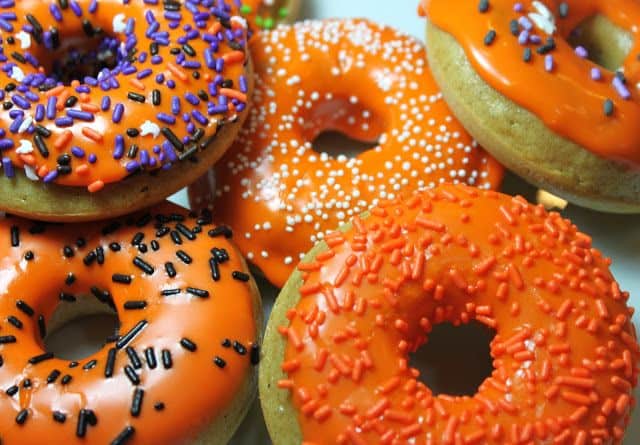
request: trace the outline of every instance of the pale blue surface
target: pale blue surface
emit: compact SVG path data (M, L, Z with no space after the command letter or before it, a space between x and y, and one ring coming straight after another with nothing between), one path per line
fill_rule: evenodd
M622 216L601 214L571 206L563 213L575 222L582 231L593 236L596 246L613 259L613 271L622 288L631 292L631 304L636 307L640 307L640 272L638 268L640 261L640 216ZM397 0L393 1L371 0L308 0L303 6L301 18L360 17L364 17L397 27L422 39L425 22L416 16L417 0ZM242 426L233 444L264 444L269 442L258 408L254 408ZM640 409L636 409L630 426L624 445L640 444ZM519 180L510 178L505 185L505 192L522 194L532 200L534 190ZM274 291L263 287L267 301L272 301ZM640 319L637 313L634 318L636 325ZM640 392L636 391L637 397Z

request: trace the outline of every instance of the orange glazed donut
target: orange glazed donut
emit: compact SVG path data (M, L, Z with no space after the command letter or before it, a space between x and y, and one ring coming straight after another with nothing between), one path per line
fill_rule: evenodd
M241 256L229 240L227 228L210 226L210 217L192 218L182 208L167 206L128 219L88 225L50 225L13 218L0 219L0 244L2 248L0 311L0 411L2 418L0 440L3 445L80 444L146 445L153 444L226 444L246 412L255 392L254 365L257 361L262 313L258 293ZM74 306L92 304L117 311L120 322L118 332L102 349L78 362L60 359L44 348L43 339L58 311L57 306L65 304L74 312Z
M529 181L580 205L604 211L640 214L640 97L638 87L640 80L640 2L628 0L420 0L420 9L428 18L426 41L430 66L448 104L473 137L503 164Z
M282 286L300 257L328 230L367 209L379 199L434 186L443 181L463 182L485 188L496 188L502 179L502 168L480 149L450 113L428 71L423 45L415 39L393 29L362 20L306 21L259 34L250 45L256 73L255 104L237 142L215 169L217 180L214 197L211 177L191 188L192 204L210 203L218 219L232 226L238 235L237 240L242 251L275 285ZM326 129L338 130L364 142L379 138L379 146L350 159L345 156L333 157L313 150L312 141Z
M518 198L464 186L444 185L403 200L383 201L364 218L355 217L349 227L331 234L304 259L279 296L266 333L260 379L261 398L274 444L345 444L402 443L455 445L560 444L620 444L634 401L632 391L637 379L639 351L626 293L621 292L609 269L610 263L570 221ZM494 370L473 396L434 395L419 379L419 371L408 366L409 354L427 342L432 327L448 321L458 326L475 320L497 332L490 346Z
M252 82L246 51L247 27L232 3L224 0L163 1L154 0L0 0L0 99L4 103L0 115L0 143L2 171L0 178L0 208L15 213L48 220L84 220L116 216L162 200L205 172L229 146L240 128Z

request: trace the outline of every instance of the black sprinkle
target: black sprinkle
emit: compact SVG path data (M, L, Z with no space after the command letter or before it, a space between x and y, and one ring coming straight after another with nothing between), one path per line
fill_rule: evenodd
M100 246L95 249L96 253L97 262L101 265L104 264L104 251L103 247Z
M182 250L178 250L176 253L177 257L186 264L191 264L193 260L187 253Z
M486 46L490 46L494 41L497 35L495 30L491 30L489 31L488 31L484 38L484 43Z
M20 425L23 425L26 421L28 417L29 413L30 412L26 409L22 409L17 415L15 418L15 422Z
M105 368L105 370L104 374L105 378L109 378L113 376L115 364L117 350L114 348L110 348L108 352Z
M68 368L77 368L75 367L79 366L79 362L75 361L71 361L73 362L70 362L68 366L70 367Z
M184 145L181 141L170 128L164 126L161 130L162 133L165 137L177 150L181 152L184 151Z
M32 384L31 380L27 378L22 383L23 388L31 388Z
M91 264L97 259L97 256L95 251L91 251L84 257L83 262L86 266L92 265Z
M154 89L152 92L152 101L153 105L158 106L161 104L161 94L159 90L158 89Z
M76 436L80 438L85 437L87 431L88 423L88 413L86 409L81 409L79 413L78 419L76 427Z
M233 349L240 355L245 355L247 352L247 350L245 346L239 342L238 341L234 341L233 344Z
M128 332L123 336L116 342L116 348L121 349L127 346L149 323L145 320L141 320Z
M72 376L68 374L64 376L63 376L61 380L61 383L62 385L66 385L70 383L72 379Z
M175 244L180 245L182 244L182 240L179 233L176 231L171 231L171 238L172 240Z
M154 240L153 239L150 243L150 245L153 251L158 251L160 247L158 241Z
M65 279L65 284L69 286L73 284L76 280L75 276L73 273L69 273Z
M130 412L133 417L139 417L142 407L142 403L144 398L144 390L140 388L135 388L133 395L131 407Z
M123 445L133 437L135 432L135 428L131 426L126 426L111 443L111 445Z
M67 245L63 247L63 254L66 258L70 258L74 256L74 251L72 247Z
M38 328L39 334L41 339L44 339L47 333L45 319L43 315L39 315L38 318Z
M559 15L561 18L565 18L568 16L569 10L569 6L567 2L561 2L559 6Z
M24 253L26 254L24 256L25 260L30 261L34 259L34 253L30 250Z
M132 281L132 277L129 275L121 274L117 273L112 275L112 281L117 283L124 284L130 284Z
M523 61L526 62L530 62L532 57L532 53L531 48L527 47L526 47L523 52Z
M196 54L195 50L187 43L186 43L182 46L182 50L188 55L192 57L194 57Z
M50 384L55 382L61 374L61 373L59 370L55 369L51 371L46 380L47 383Z
M221 342L221 346L225 348L230 348L232 345L231 341L227 338L226 338Z
M220 357L219 356L215 356L213 361L215 365L222 369L226 366L226 361Z
M59 299L62 301L70 302L74 302L76 301L76 297L71 294L63 292L62 291L59 295Z
M146 308L147 304L147 302L143 300L131 300L124 303L124 309L127 310L140 310Z
M14 385L10 387L4 392L10 397L14 397L13 396L18 393L19 389L20 388L16 385Z
M165 404L162 402L158 402L154 404L154 409L157 411L163 411L165 407Z
M139 257L135 257L133 261L133 264L144 272L149 275L153 274L155 270L152 266Z
M83 366L83 370L90 370L96 367L97 364L97 360L94 359L88 362Z
M209 297L210 293L206 290L192 287L187 287L186 289L187 293L188 293L201 298L205 298Z
M12 325L18 329L22 329L23 328L23 324L17 317L10 315L12 316L8 316L7 321Z
M66 421L67 416L63 413L59 411L54 411L52 416L54 421L58 423L65 423Z
M481 13L484 13L488 11L489 9L489 0L480 0L478 7L478 11Z
M194 240L196 239L196 235L187 227L183 224L182 223L178 223L175 227L180 233L188 239L190 240Z
M221 225L222 226L218 226L213 229L209 230L208 235L211 237L216 237L223 236L228 239L232 238L233 234L232 229L227 226Z
M253 344L250 349L250 360L252 365L256 365L259 363L260 359L260 346L257 344Z
M138 93L133 92L129 92L127 96L130 100L141 103L145 103L146 99L145 96Z
M117 252L121 250L121 248L120 244L116 243L117 242L113 242L109 244L109 249L114 252Z
M157 366L157 360L154 348L150 347L145 349L144 353L147 364L150 369L155 369Z
M133 385L137 385L141 383L139 377L131 366L127 365L126 365L124 369L125 374L130 381Z
M162 227L156 231L156 237L160 238L170 233L170 229L167 227Z
M29 316L29 317L33 316L35 312L34 311L27 303L22 300L17 300L16 303L16 307L25 314Z
M120 222L116 221L110 223L103 227L101 231L102 235L106 235L111 234L117 231L122 225Z
M177 274L177 273L172 262L166 262L165 265L165 269L167 273L170 278L174 278Z
M220 273L218 264L215 258L211 258L210 260L209 258L209 264L211 272L211 276L214 281L219 281L220 279Z
M132 365L134 369L141 369L142 367L142 363L139 356L134 348L130 347L126 347L126 352Z
M144 237L145 236L143 232L137 232L133 237L131 243L133 246L137 246L143 241Z
M179 294L182 291L179 289L166 289L161 291L161 295L164 296L171 296Z
M232 274L233 279L240 281L245 282L249 281L251 277L250 276L249 274L239 271L233 271Z
M3 336L0 336L0 344L4 344L15 343L16 341L16 337L12 335L7 335Z
M82 247L86 246L86 240L83 238L81 237L76 240L76 245L78 248L82 248Z
M607 116L611 116L613 114L614 110L614 104L612 100L610 99L606 99L603 106L604 110L604 114Z
M10 230L11 238L11 245L12 247L16 247L20 245L20 237L19 228L16 226L11 226Z
M47 352L33 357L28 360L30 364L34 365L51 359L54 358L54 354L51 352Z
M185 349L192 352L196 351L197 347L195 343L190 340L186 338L182 338L180 341L180 345Z
M163 364L164 369L168 369L172 368L172 363L173 365L171 352L167 349L163 349L161 353L162 364Z

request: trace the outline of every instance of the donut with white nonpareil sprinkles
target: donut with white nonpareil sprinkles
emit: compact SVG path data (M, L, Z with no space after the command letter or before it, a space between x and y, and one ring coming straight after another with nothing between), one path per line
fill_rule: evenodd
M0 208L12 213L45 220L85 220L116 216L158 202L204 173L230 145L245 118L253 81L247 49L248 26L231 0L194 0L186 2L171 0L0 0L0 147L1 153Z
M234 228L241 251L276 285L282 285L300 258L325 232L374 205L380 199L431 187L446 181L466 183L484 188L496 188L501 181L503 169L475 143L450 113L429 73L423 45L415 39L396 30L364 20L305 21L259 33L250 45L256 73L255 104L237 142L214 169L217 179L214 197L205 179L191 188L192 206L211 204L217 218ZM379 140L379 145L352 158L342 155L334 157L313 150L312 141L327 129L340 131L358 140Z
M260 374L260 398L274 445L325 444L353 445L409 443L419 445L620 445L635 402L640 352L626 292L621 291L610 271L611 260L593 247L591 238L561 215L530 204L526 200L468 186L447 184L406 198L382 202L366 216L356 218L313 248L279 294L266 330ZM409 362L410 355L428 342L436 326L446 323L458 326L474 322L496 333L489 346L493 370L472 395L436 394ZM463 379L469 370L455 370ZM456 353L474 356L467 348Z
M262 319L261 301L253 280L226 227L212 226L210 214L193 215L181 208L169 204L125 218L98 223L49 224L10 217L0 218L0 249L2 253L0 303L0 409L1 418L0 441L3 445L80 444L144 445L205 444L226 444L249 408L255 394ZM89 314L116 312L119 322L116 334L107 338L103 348L78 361L67 360L45 346L46 337L71 321Z
M426 43L430 66L448 104L467 130L501 163L528 181L573 203L600 211L623 213L640 213L640 82L640 2L626 0L420 0L419 12L427 17Z

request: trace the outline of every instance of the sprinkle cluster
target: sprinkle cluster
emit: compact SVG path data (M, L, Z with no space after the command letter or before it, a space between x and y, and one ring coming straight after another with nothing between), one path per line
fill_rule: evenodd
M625 305L629 294L621 291L609 270L610 261L592 246L590 238L557 213L548 213L540 206L529 205L524 199L466 187L447 185L401 200L380 203L366 219L354 218L351 230L326 235L326 249L298 267L302 277L297 304L286 311L287 322L277 330L287 343L281 367L284 377L277 385L290 392L304 440L311 443L365 444L370 443L461 444L620 444L634 401L632 391L637 382L640 352L631 318L634 310ZM409 365L409 355L427 341L433 326L442 323L465 324L474 319L497 332L490 346L494 370L472 397L436 396L419 380L420 372Z
M3 444L74 443L139 443L172 444L196 435L206 427L202 422L218 415L228 407L259 357L258 334L248 274L230 242L231 232L226 226L212 226L210 214L188 215L176 206L161 212L142 214L100 225L69 225L64 227L9 218L0 221L0 238L3 242L3 277L8 271L21 270L7 285L0 300L0 387L4 394L0 407L6 425L14 421L20 428L2 428L0 438ZM107 338L103 349L81 361L64 361L43 349L42 343L48 331L47 322L58 304L77 305L94 298L118 313L120 324L117 334ZM48 285L34 288L34 280L44 280ZM49 431L50 437L40 437L44 430Z
M480 149L451 114L427 69L424 48L418 41L397 31L362 20L329 20L303 22L258 34L251 44L256 74L255 104L237 142L216 166L217 187L213 201L217 216L237 230L240 249L277 285L282 285L300 256L328 231L375 204L379 199L392 198L404 192L432 187L444 181L470 184L485 188L496 187L501 178L501 168ZM313 147L314 138L327 129L337 129L360 140L378 140L377 147L353 157L316 152ZM199 186L192 187L193 204L202 205L205 200Z
M274 28L278 23L287 19L290 13L288 5L290 2L287 0L244 0L241 5L240 12L259 29L264 30L269 30Z
M237 9L223 0L190 0L185 2L162 0L47 0L28 11L25 6L35 3L1 0L0 5L0 98L3 107L0 131L0 145L4 175L14 177L16 168L22 169L30 180L86 187L92 192L102 189L105 183L118 181L134 173L145 170L165 169L209 146L221 126L246 108L248 88L244 65L247 33L245 20L234 14Z

